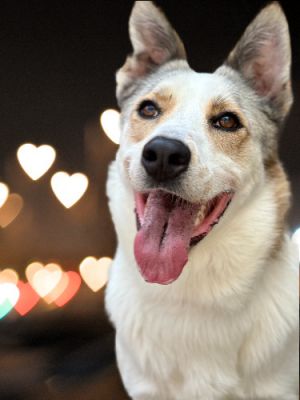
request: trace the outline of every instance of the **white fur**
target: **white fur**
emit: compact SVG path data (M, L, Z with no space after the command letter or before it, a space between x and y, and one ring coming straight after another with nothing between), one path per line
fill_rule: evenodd
M220 73L210 74L197 74L190 70L182 70L175 74L163 72L164 79L155 80L135 95L123 118L123 135L116 162L110 168L108 187L110 206L118 238L118 247L112 268L106 294L106 307L117 332L116 343L118 363L124 384L133 400L234 400L238 399L275 400L298 400L297 378L298 374L298 284L297 251L286 234L280 251L271 257L272 244L276 242L277 211L274 183L265 173L263 143L265 122L260 124L267 117L258 109L255 94L240 81L236 85ZM155 135L169 136L184 141L192 152L191 164L177 194L192 202L211 198L227 189L233 189L235 194L232 202L222 218L204 240L190 250L189 261L178 280L167 286L146 283L139 273L133 254L133 244L136 233L133 192L147 190L145 173L140 162L143 145ZM219 150L211 138L205 114L209 103L220 96L236 104L246 123L250 137L246 155L240 160ZM160 91L169 87L176 100L176 107L167 120L156 126L148 137L135 143L129 115L136 109L135 104L149 92Z
M291 400L297 399L297 332L298 308L297 252L288 239L279 257L271 265L265 262L269 248L267 243L272 240L275 215L272 206L272 189L263 185L250 201L251 206L239 210L235 218L222 226L217 226L200 245L192 249L189 262L179 279L170 286L151 285L144 282L138 271L133 255L132 243L136 230L132 216L134 206L132 196L120 178L117 169L114 164L110 171L108 190L111 201L110 205L119 236L119 245L113 266L106 295L107 308L113 322L117 328L117 357L124 383L130 396L135 400L183 400L254 399Z

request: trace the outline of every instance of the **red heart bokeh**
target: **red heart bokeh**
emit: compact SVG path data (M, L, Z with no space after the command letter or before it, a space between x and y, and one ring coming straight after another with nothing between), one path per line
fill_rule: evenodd
M17 284L17 286L20 291L20 295L19 299L14 308L18 313L22 316L26 315L38 302L40 298L39 296L34 290L29 283L24 283L23 281L19 280Z
M55 304L60 307L64 306L67 303L73 298L79 289L81 284L81 279L80 275L76 272L72 271L66 272L67 276L68 274L69 282L67 287L64 291L55 301Z

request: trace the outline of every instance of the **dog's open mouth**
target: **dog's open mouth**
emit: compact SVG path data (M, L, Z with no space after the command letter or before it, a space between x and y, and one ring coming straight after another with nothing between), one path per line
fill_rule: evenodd
M206 236L217 223L226 210L233 196L233 192L224 192L207 202L202 204L196 204L190 203L172 194L160 190L156 190L146 194L138 193L135 194L137 222L138 232L135 239L134 247L135 257L141 273L145 280L152 283L169 284L178 278L188 260L188 251L191 246L196 244Z

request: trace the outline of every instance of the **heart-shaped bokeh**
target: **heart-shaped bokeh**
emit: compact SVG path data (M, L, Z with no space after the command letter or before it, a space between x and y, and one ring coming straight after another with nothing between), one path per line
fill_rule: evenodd
M25 273L28 280L32 287L37 293L41 297L43 298L50 294L56 287L59 283L62 277L63 273L62 269L59 265L54 263L50 263L44 266L43 264L38 262L34 262L27 266Z
M18 313L22 316L26 315L29 311L31 311L38 302L40 298L36 291L31 287L30 283L24 283L23 281L19 281L17 285L18 288L20 292L20 296L14 308Z
M68 285L62 294L57 298L56 297L55 304L60 307L61 307L68 303L75 295L78 291L81 285L81 279L79 274L73 271L70 271L65 273L68 277Z
M62 204L67 208L72 207L83 195L87 189L88 185L88 179L85 175L81 173L76 173L70 176L67 172L60 171L53 175L51 179L51 186L53 191L55 195Z
M104 131L108 138L116 144L120 144L120 113L117 111L113 109L109 109L104 111L101 115L100 120L101 125Z
M0 272L0 284L3 283L12 283L16 285L18 282L19 278L18 274L15 270L8 268L1 271Z
M44 295L44 300L49 304L50 304L56 301L57 297L58 298L64 293L68 286L69 282L69 278L67 273L63 272L62 271L61 277L56 286L45 296Z
M1 182L0 183L0 208L4 205L8 197L9 193L9 189L7 185Z
M80 273L83 279L88 286L95 292L99 290L104 287L108 280L108 273L112 262L111 258L107 257L103 257L98 260L93 257L86 257L81 263L79 267Z
M23 200L21 196L13 193L9 195L5 203L0 209L0 227L4 228L14 221L19 214L23 207Z
M18 288L15 284L11 283L0 283L0 319L4 318L14 307L18 300L20 295L19 289Z
M20 164L23 169L29 177L33 180L37 180L47 172L52 165L56 157L56 153L53 147L48 145L35 146L35 145L29 143L21 145L17 152L17 157Z

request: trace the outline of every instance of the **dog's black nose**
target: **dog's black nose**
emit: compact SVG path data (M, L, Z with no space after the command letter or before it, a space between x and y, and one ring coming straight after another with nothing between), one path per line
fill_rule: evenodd
M181 141L160 136L158 136L147 143L144 147L142 155L142 164L149 176L160 182L175 178L187 169L190 161L191 155L189 148Z

